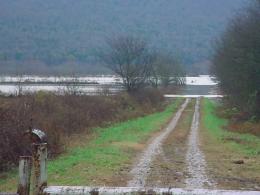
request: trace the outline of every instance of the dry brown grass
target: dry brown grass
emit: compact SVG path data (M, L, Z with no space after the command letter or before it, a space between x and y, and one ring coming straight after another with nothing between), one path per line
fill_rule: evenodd
M247 122L242 122L230 123L227 127L228 130L233 132L246 133L255 135L259 137L260 137L260 122L256 123L257 122L253 122L245 121Z
M160 92L152 90L145 90L140 93L131 95L124 93L112 96L87 96L69 95L59 96L52 93L40 92L33 94L29 94L18 97L0 97L0 172L5 171L14 166L18 163L18 159L20 155L30 154L30 144L28 139L22 135L30 127L41 129L46 132L48 139L49 156L54 157L65 151L67 147L78 146L82 143L88 141L88 137L95 136L95 133L91 130L95 127L102 127L110 125L111 123L123 121L155 112L161 110L165 105L163 98ZM82 140L77 137L82 137Z
M205 155L207 163L208 171L208 175L214 179L217 184L217 188L221 189L232 190L260 190L260 155L247 155L241 151L233 147L231 147L231 143L237 143L242 144L246 146L248 144L236 138L225 139L216 137L213 136L205 126L203 123L203 117L207 117L203 111L201 108L201 129L200 133L201 147ZM240 161L241 163L237 163Z

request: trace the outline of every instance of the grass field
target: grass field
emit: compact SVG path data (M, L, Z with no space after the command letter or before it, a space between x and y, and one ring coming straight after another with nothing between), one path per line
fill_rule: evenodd
M208 99L204 99L204 112L206 116L205 118L204 116L204 123L206 128L208 129L212 136L219 140L220 140L225 144L235 150L239 152L241 152L247 155L260 155L260 138L251 134L241 133L237 133L228 131L224 128L227 124L229 122L225 119L218 117L215 112L216 108L216 103L213 102Z
M259 137L249 134L244 134L228 131L227 128L228 120L220 117L216 114L217 107L217 103L208 99L203 99L201 113L201 132L200 137L202 150L205 154L208 166L208 173L218 184L217 188L224 189L237 189L260 190L260 141Z
M54 160L48 162L48 183L52 185L114 185L122 183L120 175L124 175L124 171L127 171L131 165L136 153L142 149L151 135L162 128L173 115L173 114L179 106L182 100L178 99L172 103L162 112L131 120L113 125L107 128L98 128L94 130L95 133L90 140L88 140L84 143L73 145L79 145L72 148L65 154ZM6 179L1 179L0 184L0 191L14 191L16 188L16 176L12 174ZM79 135L78 139L82 141L85 138Z

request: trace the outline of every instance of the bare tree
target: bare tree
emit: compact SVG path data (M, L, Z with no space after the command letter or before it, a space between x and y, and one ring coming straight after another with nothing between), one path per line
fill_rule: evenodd
M125 87L128 91L132 91L140 88L144 86L150 74L151 66L154 57L151 51L148 46L147 42L139 38L131 36L121 36L107 40L107 46L105 50L102 54L101 58L108 68L112 70L121 77L122 77L123 83Z
M21 96L23 93L23 83L24 81L23 74L17 74L16 77L17 79L15 83L15 89L16 87L15 91L15 95L17 96Z
M72 74L71 78L64 82L65 84L64 94L73 95L79 95L83 92L80 89L80 81L78 77L74 74Z
M149 80L153 87L158 87L159 83L165 87L169 86L170 84L177 85L181 85L185 84L185 73L184 71L177 60L172 55L168 54L157 53L156 58L156 59L152 65L151 70L151 75Z

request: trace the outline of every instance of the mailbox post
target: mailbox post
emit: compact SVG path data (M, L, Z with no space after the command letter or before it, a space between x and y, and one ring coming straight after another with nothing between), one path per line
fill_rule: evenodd
M46 165L47 161L47 143L44 143L40 144L33 144L33 175L32 173L33 179L33 195L38 195L42 193L44 188L47 187L47 169Z
M30 156L24 156L20 157L19 166L19 183L17 193L20 195L29 195L30 193L30 178L32 174L32 191L33 195L38 195L43 193L43 189L48 186L47 185L47 169L46 165L47 161L47 151L46 134L42 131L38 129L31 129L27 131L26 131L25 135L28 135L32 143L32 157Z

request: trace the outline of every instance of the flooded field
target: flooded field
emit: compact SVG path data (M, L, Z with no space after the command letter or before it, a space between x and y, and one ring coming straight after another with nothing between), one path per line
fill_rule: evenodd
M75 77L57 77L51 76L47 77L35 76L22 76L18 77L4 76L0 77L0 93L7 95L30 92L41 91L49 91L53 92L62 93L66 91L75 91L78 93L86 94L90 95L104 93L109 93L113 94L124 90L122 83L122 79L113 75L109 76L97 76ZM189 94L190 95L210 95L217 94L217 84L211 76L207 75L203 75L196 77L186 77L186 85L181 87L178 94L183 95ZM176 92L170 93L171 94Z

